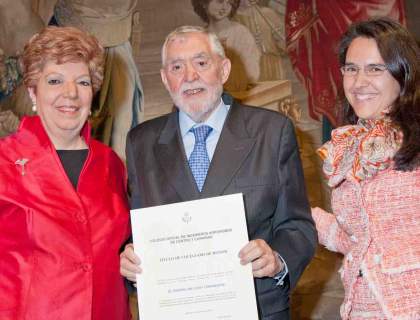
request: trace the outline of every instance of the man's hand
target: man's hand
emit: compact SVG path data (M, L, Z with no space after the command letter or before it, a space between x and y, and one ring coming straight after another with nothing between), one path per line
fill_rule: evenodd
M258 278L267 277L273 277L281 271L284 267L282 262L278 256L264 240L260 239L256 239L251 241L240 250L239 255L240 259L240 263L244 265L251 262L252 264L253 276Z
M136 280L136 274L142 272L142 269L140 267L141 262L139 257L134 253L134 248L132 243L128 243L125 247L124 251L120 254L120 272L122 276L133 282L137 281Z

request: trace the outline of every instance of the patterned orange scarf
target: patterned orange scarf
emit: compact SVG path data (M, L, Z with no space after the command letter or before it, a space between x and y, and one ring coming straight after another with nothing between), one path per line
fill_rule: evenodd
M332 139L316 151L324 161L323 170L328 180L328 186L333 187L339 185L344 179L352 179L358 182L373 176L379 171L387 168L391 165L393 156L400 147L402 140L402 134L396 127L392 125L390 120L385 118L377 120L366 120L360 119L356 125L349 125L338 128L332 131Z

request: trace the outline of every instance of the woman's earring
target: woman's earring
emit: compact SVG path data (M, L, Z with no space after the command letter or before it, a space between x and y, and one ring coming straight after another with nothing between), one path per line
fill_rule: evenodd
M37 108L36 101L33 101L32 110L34 112L38 111L37 110Z

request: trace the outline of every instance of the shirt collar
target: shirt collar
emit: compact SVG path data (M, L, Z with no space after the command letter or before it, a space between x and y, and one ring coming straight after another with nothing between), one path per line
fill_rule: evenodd
M202 125L208 125L209 126L214 130L212 131L221 132L230 107L230 106L225 104L222 99L221 99L219 104L214 111L213 111L208 119L202 123L197 123L190 118L186 113L180 110L179 113L179 121L181 136L183 137L188 134L189 130L194 127Z

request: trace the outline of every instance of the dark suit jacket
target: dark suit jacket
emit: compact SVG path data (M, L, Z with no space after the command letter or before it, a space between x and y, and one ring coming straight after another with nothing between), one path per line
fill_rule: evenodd
M289 307L289 292L296 284L302 272L313 256L317 239L306 195L303 174L293 126L290 120L275 112L241 105L225 94L222 99L231 106L215 151L202 192L198 191L188 164L179 130L178 113L174 112L141 124L129 132L127 143L127 161L133 208L153 206L235 193L243 193L250 239L263 239L283 257L289 269L288 282L282 286L276 286L273 278L256 279L256 289L260 315L265 317L279 313Z

